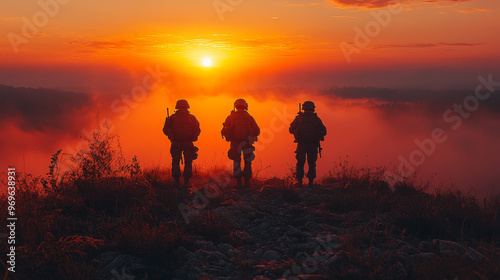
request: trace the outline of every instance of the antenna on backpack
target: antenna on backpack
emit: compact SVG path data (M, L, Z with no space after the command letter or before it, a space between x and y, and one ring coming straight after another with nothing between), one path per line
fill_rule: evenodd
M167 108L167 117L169 117L169 108Z
M299 110L298 114L301 114L302 113L301 108L301 103L299 103Z

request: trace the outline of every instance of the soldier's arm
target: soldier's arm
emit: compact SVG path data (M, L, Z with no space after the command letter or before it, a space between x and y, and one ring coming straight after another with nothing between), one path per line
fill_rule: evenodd
M225 120L222 125L223 125L223 129L228 126L229 126L229 117L231 116L228 116Z
M194 134L196 135L197 138L200 135L201 131L199 122L195 116L193 115L194 130Z
M295 134L294 133L297 127L297 119L298 119L296 116L295 118L290 125L289 129L289 133L291 134Z
M320 131L321 131L323 136L325 136L327 134L327 130L325 125L324 125L322 121L318 116Z
M230 127L231 123L231 115L229 115L225 120L223 124L223 128L221 130L221 135L225 135L225 129L228 129Z
M253 128L255 132L255 136L259 136L260 134L260 128L253 117L251 117L252 123Z
M173 121L174 115L171 116L166 118L165 123L163 128L163 132L167 137L168 135L169 140L172 140L173 138L172 131Z
M165 120L165 124L164 125L165 129L170 129L172 126L172 122L173 116L169 116L171 117L167 117Z

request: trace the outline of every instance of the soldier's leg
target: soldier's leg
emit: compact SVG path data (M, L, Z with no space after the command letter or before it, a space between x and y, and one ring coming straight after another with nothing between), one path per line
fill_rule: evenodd
M184 184L186 187L189 186L189 181L192 176L192 160L188 160L185 156L185 163L183 175L184 179Z
M307 176L309 179L309 185L311 186L313 185L313 181L316 177L316 163L318 155L317 145L309 145L307 148L307 156L308 168L308 172Z
M238 144L240 143L231 142L230 150L228 151L228 155L229 159L233 160L233 175L237 180L237 186L239 187L241 186L242 176L243 174L241 168L241 150L238 149Z
M172 176L175 180L175 184L179 186L179 178L181 175L180 166L180 162L182 155L182 150L178 145L174 144L172 144L170 150L171 155L172 157L172 161L171 170Z
M251 145L248 144L243 147L243 151L244 159L245 164L243 172L243 176L245 179L245 187L250 187L250 183L252 176L252 162L255 158L255 147Z
M296 167L296 176L300 185L301 185L302 179L304 176L304 167L306 159L306 152L303 144L298 143L296 151L295 150L297 162Z
M184 155L184 162L185 162L183 175L184 179L184 185L187 186L189 185L189 181L192 176L192 163L196 156L196 152L193 143L188 143L190 144L186 144L183 151Z

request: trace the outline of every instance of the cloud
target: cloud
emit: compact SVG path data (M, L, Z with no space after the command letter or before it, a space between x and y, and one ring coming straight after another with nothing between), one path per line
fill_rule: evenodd
M482 12L486 12L489 10L480 8L474 8L476 9L462 10L457 11L460 13L469 13Z
M378 109L388 115L413 113L438 116L450 108L455 104L463 104L466 99L475 94L475 90L439 90L417 89L395 89L383 88L361 87L350 87L346 88L334 88L321 91L322 95L339 98L343 100L349 100L351 104L374 109ZM490 113L497 115L500 111L500 97L497 93L493 93L487 100L481 101L480 108L483 113Z
M348 18L353 19L358 18L354 16L344 15L338 15L336 16L332 16L330 17L337 18Z
M294 0L296 1L284 1L284 5L287 6L293 6L300 7L312 5L321 5L324 4L320 1L314 1L310 3L305 3L302 1L298 1Z
M440 42L438 43L430 43L408 44L396 44L382 45L378 45L371 47L374 49L395 48L427 48L446 47L473 47L481 45L482 44L474 43L464 43L460 42L454 43L448 43Z
M9 22L15 21L19 21L23 18L21 17L4 17L0 16L0 21Z
M355 7L362 8L376 9L377 8L383 8L388 6L401 4L410 5L430 3L436 4L450 2L456 3L460 2L475 1L473 0L327 0L330 2L338 5L342 7L351 8Z
M286 35L249 37L244 39L235 35L225 34L212 34L211 36L199 37L201 36L187 37L170 34L142 34L136 35L130 40L108 40L74 41L68 42L74 52L83 53L89 53L98 55L109 56L123 55L125 53L135 53L155 55L162 54L166 56L186 56L190 57L199 55L200 47L207 50L224 51L243 51L247 53L252 52L259 56L264 52L270 52L272 56L291 55L288 53L283 54L284 51L292 51L302 48L306 41L302 35L298 36L292 36Z

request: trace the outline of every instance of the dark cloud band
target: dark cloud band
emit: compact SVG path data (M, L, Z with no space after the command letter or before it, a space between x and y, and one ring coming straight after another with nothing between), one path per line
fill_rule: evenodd
M64 132L79 132L80 126L75 124L82 124L82 112L92 107L93 102L89 94L65 92L50 89L15 87L0 85L0 122L9 122L13 123L25 132L55 132L59 131Z
M473 0L330 0L328 1L345 7L353 7L376 8L381 8L386 7L391 5L404 4L436 3L445 2L460 2L475 1Z

